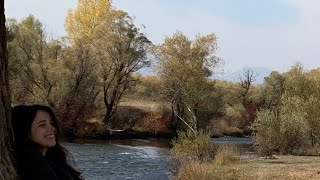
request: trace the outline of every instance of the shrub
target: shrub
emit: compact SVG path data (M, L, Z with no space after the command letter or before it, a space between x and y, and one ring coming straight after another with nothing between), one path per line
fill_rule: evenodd
M235 120L236 119L241 118L242 115L245 111L244 107L240 104L235 104L233 107L229 106L227 106L225 110L225 114L226 116L231 118Z
M211 120L210 132L212 136L217 136L215 137L223 136L224 130L225 129L230 126L231 123L230 122L228 118L221 118L219 119Z
M304 117L303 106L301 100L293 97L282 100L283 104L280 108L273 110L265 110L258 113L256 122L252 125L255 132L254 136L257 147L258 152L264 155L270 155L274 153L289 154L300 154L308 148L308 136L309 128L307 123Z
M189 130L185 132L179 132L178 134L178 138L173 140L173 148L171 149L171 153L174 158L179 161L192 160L208 161L213 159L214 155L214 148L213 144L210 140L210 134L201 130L195 133Z
M124 106L119 106L117 109L116 113L114 115L110 120L110 123L109 121L108 126L112 129L123 129L125 130L132 129L135 125L138 120L143 119L147 114L147 112L145 110L137 108L138 107Z
M235 146L229 145L220 145L217 149L217 150L214 157L213 163L215 166L219 166L234 162L238 161L239 159L239 153L237 151Z
M84 122L77 124L75 134L76 137L81 138L99 138L103 137L106 133L107 132L107 128L105 125L98 122Z
M178 170L173 169L174 173L174 179L181 180L196 180L200 179L207 180L217 179L220 180L234 180L240 178L238 171L232 169L225 171L221 171L221 166L230 163L237 161L238 159L236 151L234 147L229 145L222 145L216 149L210 141L210 136L208 132L201 131L194 133L190 131L185 132L178 132L178 138L173 141L173 147L171 151L171 155L173 156L174 160L177 160L179 164L174 164Z
M256 122L253 124L253 128L255 132L254 134L254 138L256 143L257 150L260 154L267 155L271 155L275 152L273 151L278 151L280 146L280 140L277 138L280 134L280 122L272 111L268 110L264 111L258 112Z
M304 150L303 155L310 156L320 156L320 147L319 146L315 146L310 148L308 148L305 152Z
M168 128L170 124L170 117L168 113L164 112L163 113L159 112L151 112L142 119L141 128L145 130L149 131L155 134L156 134L159 132L164 132L168 131Z
M243 137L244 136L244 132L243 130L236 127L226 127L224 130L223 134L227 136L239 137Z

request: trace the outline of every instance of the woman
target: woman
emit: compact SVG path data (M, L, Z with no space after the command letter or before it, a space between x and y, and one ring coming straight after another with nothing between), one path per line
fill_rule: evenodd
M12 114L12 124L14 133L16 153L19 174L23 180L79 180L83 179L78 171L73 168L67 163L68 151L60 145L58 139L59 133L57 120L53 112L49 107L40 105L22 106L13 107Z

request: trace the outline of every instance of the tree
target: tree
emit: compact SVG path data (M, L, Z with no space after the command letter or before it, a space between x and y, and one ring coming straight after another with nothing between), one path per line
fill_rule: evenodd
M256 121L253 124L254 133L254 137L256 142L258 152L259 152L265 155L271 155L275 153L286 154L298 154L304 152L310 147L308 142L308 138L309 128L304 117L304 110L302 107L304 103L301 98L297 97L289 97L285 95L281 99L282 103L278 111L266 109L259 112L258 113Z
M238 97L240 99L241 103L245 110L243 117L244 118L241 123L241 126L246 127L252 123L256 117L256 113L259 105L260 103L255 102L252 96L252 91L254 87L253 86L253 82L257 79L255 79L258 75L251 70L249 69L243 69L243 74L239 76L240 82L238 82L239 88L240 86Z
M13 136L11 129L10 113L11 108L10 95L8 80L8 59L6 30L5 21L6 21L4 11L4 0L1 0L0 3L0 163L1 161L0 168L0 179L13 180L18 179L14 164L13 151L12 153L13 144L13 140L12 136Z
M13 91L13 99L21 103L33 102L42 103L46 103L51 106L55 106L55 102L58 98L54 96L60 87L59 84L63 69L61 68L62 64L58 59L59 44L58 41L54 41L48 42L46 36L42 23L37 19L31 15L17 23L12 22L9 28L12 32L13 37L9 44L9 58L10 62L9 66L10 72L11 85L15 91Z
M243 69L243 74L240 75L238 84L240 87L240 89L238 97L239 97L241 101L243 106L245 106L250 98L250 90L252 89L252 85L255 80L256 80L257 74L255 74L252 70L248 69Z
M295 63L290 69L290 70L282 75L285 77L285 81L284 88L285 86L285 91L290 97L294 96L298 96L304 100L308 99L311 94L315 93L317 89L316 88L315 84L311 79L307 77L307 74L301 63Z
M193 42L180 32L176 32L172 37L167 37L163 43L155 47L155 55L159 63L159 73L163 81L163 84L166 100L171 103L172 111L176 120L180 121L193 131L197 131L198 118L197 118L199 109L205 109L206 102L210 101L208 97L210 90L211 90L207 80L216 66L222 61L214 55L216 48L216 36L213 34L203 36L198 35Z
M304 118L309 128L309 139L312 145L319 145L320 141L320 113L318 108L320 104L320 100L319 98L320 92L319 87L319 81L317 81L317 77L319 77L319 73L316 73L316 71L307 72L303 67L301 63L295 63L288 72L284 73L285 81L285 90L286 96L291 97L298 98L304 103L300 106L302 113L303 111Z
M320 145L320 113L319 111L320 101L319 97L320 93L319 87L320 84L318 80L320 71L314 70L307 72L300 63L298 63L293 65L289 71L284 73L281 76L279 73L273 72L265 81L264 93L267 104L270 103L270 107L259 112L258 117L254 125L256 140L262 150L266 150L270 153L277 151L281 153L301 153L301 150L306 150Z
M134 72L147 65L148 60L146 58L148 46L152 43L147 38L133 23L131 17L127 15L127 13L116 9L111 6L111 1L107 0L80 0L75 10L70 10L66 19L66 28L74 46L91 45L91 61L95 61L98 65L96 71L98 75L100 84L102 88L102 95L106 111L103 120L107 125L113 115L123 94L131 84L132 80L131 75Z
M79 0L76 9L72 10L69 10L65 20L65 26L69 36L74 44L92 43L95 39L99 39L105 32L106 28L110 31L110 24L114 17L121 15L126 14L126 13L122 11L118 11L113 8L110 0Z
M63 51L61 54L63 61L64 65L63 67L67 73L63 79L64 83L62 98L57 109L59 117L63 121L62 128L65 135L75 135L75 131L80 124L85 121L92 117L93 114L96 110L96 101L97 97L101 91L101 89L98 83L98 78L97 73L94 73L97 65L91 50L90 51L91 46L80 45L78 46L63 46Z
M135 26L129 16L124 16L117 19L113 22L112 31L110 34L106 34L105 41L107 44L99 51L104 55L100 57L100 63L101 71L100 76L102 81L104 102L106 109L106 113L103 121L107 124L110 119L116 110L119 102L123 94L129 87L133 85L134 78L132 78L132 74L142 68L148 65L149 60L146 58L148 49L151 43L145 35L137 28ZM106 40L110 40L111 38L111 42Z
M285 79L280 73L276 71L272 71L270 75L267 77L265 77L262 89L262 92L263 104L265 108L270 109L273 107L275 107L275 108L279 106L281 102L281 98L284 93L284 87Z

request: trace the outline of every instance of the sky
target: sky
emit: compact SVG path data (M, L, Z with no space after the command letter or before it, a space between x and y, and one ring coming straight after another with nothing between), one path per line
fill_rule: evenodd
M149 39L155 44L159 44L163 42L166 37L173 35L176 31L181 31L192 39L198 34L206 35L204 34L214 33L218 38L217 44L218 44L217 56L221 58L225 63L219 69L226 74L233 72L246 67L262 67L282 72L287 71L295 62L301 62L306 69L311 69L320 67L320 22L320 12L318 9L320 6L320 0L201 0L113 0L114 6L129 13L129 15L134 17L136 26L140 27L144 26L147 28L144 31ZM64 23L64 19L68 9L75 9L78 0L57 0L53 1L35 0L7 0L5 3L5 10L6 16L20 20L30 14L34 15L44 23L47 33L54 37L65 36Z

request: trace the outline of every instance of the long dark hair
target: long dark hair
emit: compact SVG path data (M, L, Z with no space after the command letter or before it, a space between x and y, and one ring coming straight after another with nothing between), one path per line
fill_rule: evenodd
M12 125L13 128L16 154L18 161L22 158L24 152L31 151L37 151L39 145L29 139L28 135L31 129L32 123L34 120L38 111L42 111L46 112L50 115L52 123L56 130L56 145L48 149L46 154L46 158L52 161L57 164L66 166L71 175L75 180L79 180L84 179L81 177L81 173L73 168L68 164L67 159L72 159L71 154L64 148L59 144L59 136L60 132L57 119L53 111L50 107L42 105L29 105L31 106L23 105L18 105L13 108L11 113Z

